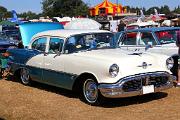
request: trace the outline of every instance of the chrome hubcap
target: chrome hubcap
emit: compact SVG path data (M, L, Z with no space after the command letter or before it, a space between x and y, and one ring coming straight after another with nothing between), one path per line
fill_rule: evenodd
M95 103L98 97L98 89L97 85L94 81L94 80L89 79L87 80L86 80L85 84L84 82L83 91L84 95L86 99L89 103Z
M21 69L21 79L23 84L28 84L29 82L29 73L27 69Z

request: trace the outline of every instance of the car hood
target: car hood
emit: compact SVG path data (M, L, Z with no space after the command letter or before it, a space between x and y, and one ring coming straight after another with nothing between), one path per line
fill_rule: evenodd
M121 60L129 58L129 59L133 58L142 59L146 59L150 57L154 57L153 54L144 52L144 53L138 51L138 52L124 50L119 48L115 48L117 49L104 49L94 50L78 52L76 55L79 56L85 57L90 58L88 57L93 58L99 59L112 60L110 61L114 60L118 60L119 62L119 58Z
M165 71L169 72L169 71L166 67L166 60L168 57L169 56L157 54L145 52L146 53L137 53L123 50L119 48L115 49L109 49L99 50L95 50L84 52L75 53L75 56L78 57L82 57L81 59L85 61L91 60L102 61L102 63L107 63L108 65L106 66L111 66L112 64L116 64L118 65L121 72L122 77L129 76L127 75L132 75L140 73L150 72ZM143 68L143 64L144 62L148 65L146 70Z
M30 42L32 37L36 34L43 31L52 30L63 29L63 25L59 24L59 23L43 22L35 22L33 23L27 23L21 24L19 25L20 29L20 31L23 43L24 46L28 46Z

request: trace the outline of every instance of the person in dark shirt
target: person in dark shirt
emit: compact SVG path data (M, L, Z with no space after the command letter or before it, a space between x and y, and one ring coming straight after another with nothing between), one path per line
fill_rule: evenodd
M118 32L124 31L126 26L126 23L125 25L124 21L121 20L118 26Z
M176 44L179 49L178 50L178 56L179 54L178 63L178 70L177 77L178 75L177 79L177 83L176 87L180 87L180 30L178 31L177 32L177 39Z

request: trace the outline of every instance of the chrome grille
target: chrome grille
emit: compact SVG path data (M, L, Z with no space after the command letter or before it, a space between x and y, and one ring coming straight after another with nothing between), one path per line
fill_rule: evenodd
M142 86L153 85L157 88L167 84L167 83L169 80L168 76L165 74L159 74L157 77L157 73L155 77L155 75L144 75L140 76L140 74L138 77L134 77L129 80L126 80L124 83L122 88L124 92L127 92L141 90L142 88Z
M149 82L148 80L148 85L154 85L155 87L159 87L166 84L168 81L168 77L166 76L159 76L155 77L150 77Z

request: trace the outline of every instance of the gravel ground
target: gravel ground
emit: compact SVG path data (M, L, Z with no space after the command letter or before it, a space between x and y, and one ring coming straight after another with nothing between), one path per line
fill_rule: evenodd
M13 80L8 80L0 79L0 120L47 120L72 120L70 119L77 120L85 120L83 119L90 120L129 120L180 120L180 88L173 88L163 92L128 98L114 99L108 99L103 105L99 106L91 106L86 104L79 99L77 95L70 91L65 90L43 84L35 83L31 86L25 86L18 82Z

